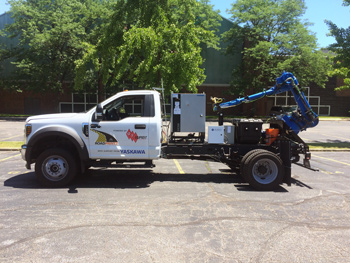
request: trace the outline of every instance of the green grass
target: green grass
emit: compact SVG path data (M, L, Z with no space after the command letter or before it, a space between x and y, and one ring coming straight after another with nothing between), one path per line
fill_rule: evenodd
M346 142L341 142L343 143L308 143L310 150L321 150L330 151L334 151L339 150L337 151L346 150L350 150L350 143Z
M331 121L344 120L350 121L350 117L346 117L334 116L319 116L319 119L322 120L327 120Z
M0 141L0 148L21 148L21 145L25 144L24 143L23 141Z
M0 114L0 117L29 117L29 115L15 114Z

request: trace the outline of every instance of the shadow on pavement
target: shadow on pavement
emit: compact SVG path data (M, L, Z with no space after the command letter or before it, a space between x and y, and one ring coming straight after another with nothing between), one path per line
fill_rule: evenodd
M215 174L161 174L155 173L151 170L126 170L104 169L90 169L87 174L79 176L71 183L71 187L82 188L118 188L122 189L127 188L147 188L154 182L186 182L209 183L227 184L244 183L240 177L232 174L221 174L223 173ZM43 188L36 179L34 171L28 173L20 174L10 178L4 182L4 186L18 188Z
M292 185L294 185L300 187L304 187L309 189L313 189L312 187L302 182L301 181L294 178L292 178L291 181Z
M223 173L193 174L167 174L155 173L151 170L126 170L104 169L90 169L87 174L78 177L68 186L62 188L68 188L68 193L77 193L79 188L104 188L127 189L148 188L153 182L185 182L204 183L227 184L232 184L240 191L257 192L252 188L238 175L229 172ZM11 177L4 182L4 186L9 187L27 189L48 189L41 186L35 176L35 172L30 172ZM297 180L293 179L292 181L292 185L303 187L312 188ZM273 192L289 192L282 185Z

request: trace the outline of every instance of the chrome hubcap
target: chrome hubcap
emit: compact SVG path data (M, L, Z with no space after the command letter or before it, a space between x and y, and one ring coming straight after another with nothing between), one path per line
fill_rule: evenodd
M68 171L68 164L66 160L59 156L49 156L43 163L42 171L43 170L45 177L52 181L57 181L62 179L67 175Z
M256 181L262 184L268 184L272 182L277 178L278 172L278 168L276 164L276 163L269 159L265 158L260 160L255 163L252 169L252 172L254 177Z

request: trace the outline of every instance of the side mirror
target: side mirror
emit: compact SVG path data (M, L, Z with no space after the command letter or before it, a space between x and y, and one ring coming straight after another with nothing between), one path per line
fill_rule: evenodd
M101 104L99 104L96 106L95 119L97 121L102 121L103 119L103 108Z

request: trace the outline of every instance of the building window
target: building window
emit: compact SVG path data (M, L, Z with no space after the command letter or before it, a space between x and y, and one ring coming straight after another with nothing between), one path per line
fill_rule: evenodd
M132 115L143 115L143 100L137 99L134 100L130 100L130 102L124 104L126 112L128 112Z
M72 93L71 96L71 102L60 102L59 105L59 110L61 113L80 112L85 112L92 108L92 107L96 106L97 102L97 94L85 93L79 93L81 94L76 93Z
M321 105L321 97L319 96L311 96L310 93L310 89L309 87L305 87L306 91L304 91L305 95L305 96L314 112L318 115L325 116L330 116L331 112L331 106L329 105ZM274 95L274 105L277 106L279 105L284 106L298 106L296 105L295 105L295 101L291 94L289 92L285 92L277 95Z

